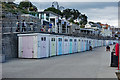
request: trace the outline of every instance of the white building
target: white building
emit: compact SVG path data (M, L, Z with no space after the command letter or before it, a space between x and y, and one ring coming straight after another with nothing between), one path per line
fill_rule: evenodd
M112 30L111 30L109 25L107 24L102 24L102 26L101 35L107 37L107 36L112 37L113 35L112 34Z
M103 29L101 32L101 35L104 36L108 36L112 37L112 31L107 29Z
M85 28L92 28L91 25L92 24L87 23L85 26Z
M49 11L45 11L43 12L39 12L39 19L41 19L41 24L48 27L46 27L48 31L49 27L52 31L53 32L57 33L61 33L61 16L53 12Z
M41 23L44 27L45 25L47 29L45 30L48 30L49 28L53 31L51 32L60 33L69 33L68 27L66 26L69 26L69 22L65 19L63 18L62 20L61 16L51 11L46 11L42 12L39 12L39 19L41 19Z

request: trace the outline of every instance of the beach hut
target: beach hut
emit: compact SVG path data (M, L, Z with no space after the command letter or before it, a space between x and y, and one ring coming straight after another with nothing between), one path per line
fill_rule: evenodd
M86 51L90 50L89 49L89 39L87 37L86 42Z
M94 38L92 42L93 44L93 48L95 48L95 45L96 43Z
M78 40L78 52L81 52L81 37L79 37Z
M75 54L78 50L77 51L78 45L77 47L78 44L77 39L78 38L74 37L73 46L74 50L73 51Z
M90 45L92 48L91 43L91 39L88 39L88 50L90 50Z
M19 49L19 58L42 58L50 56L49 55L49 34L42 34L38 33L34 33L32 34L18 34L19 38L19 44L18 42L19 47L18 45Z
M69 37L69 53L73 53L73 37Z
M85 47L84 51L88 50L87 49L87 39L85 37L84 42L85 40L84 45L84 49Z
M84 37L83 39L83 51L85 51L86 47L86 42Z
M83 38L81 38L81 51L84 51L84 47L83 44L84 46Z
M63 46L64 48L63 41L63 36L62 35L58 35L56 36L57 42L57 55L62 55L64 53L64 49Z
M64 38L64 45L63 43L64 47L64 51L63 49L64 53L62 54L68 54L69 52L69 37L68 36L64 36L63 40Z
M48 56L56 56L57 54L57 50L56 52L57 49L56 44L57 46L56 42L57 44L57 40L55 35L50 35L50 55Z

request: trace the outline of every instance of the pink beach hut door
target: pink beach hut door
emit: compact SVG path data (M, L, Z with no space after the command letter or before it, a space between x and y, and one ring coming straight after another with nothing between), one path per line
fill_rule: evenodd
M22 39L23 43L22 41L23 48L23 52L22 50L23 56L23 58L32 58L33 56L33 52L34 54L33 49L33 37L31 36L27 36L23 37L23 41Z

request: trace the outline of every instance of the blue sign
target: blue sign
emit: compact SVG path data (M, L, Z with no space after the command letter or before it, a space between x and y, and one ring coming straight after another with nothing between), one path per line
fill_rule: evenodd
M56 22L58 22L58 19L56 19Z
M64 21L62 21L62 24L64 24Z
M52 28L52 24L49 24L49 28Z
M69 23L66 23L66 27L69 26Z

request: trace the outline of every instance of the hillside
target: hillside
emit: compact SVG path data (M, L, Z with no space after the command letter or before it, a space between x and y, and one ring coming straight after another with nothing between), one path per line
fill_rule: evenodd
M21 4L16 4L12 2L7 2L9 3L5 2L2 2L2 7L3 11L7 11L12 13L15 14L21 13L22 14L31 14L35 15L37 12L37 7L35 6L30 2L26 2L22 1L22 2L19 3ZM27 5L30 4L30 6ZM23 5L24 5L24 6L23 7Z

